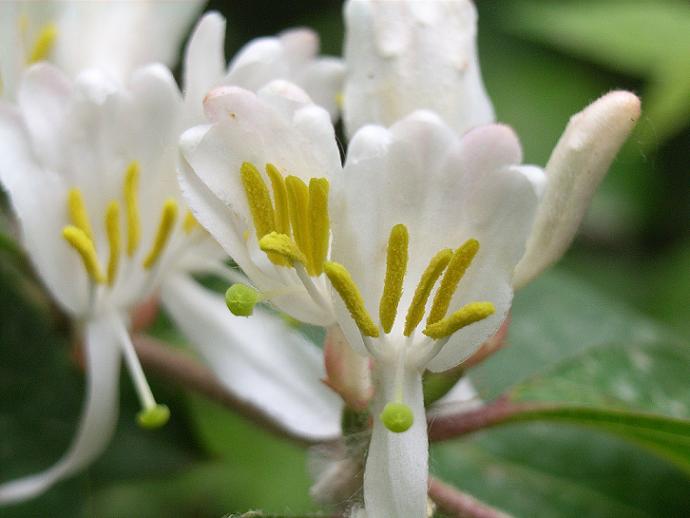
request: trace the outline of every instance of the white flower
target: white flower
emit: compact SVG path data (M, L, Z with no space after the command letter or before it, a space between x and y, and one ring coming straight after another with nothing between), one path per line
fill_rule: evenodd
M225 20L220 14L213 12L205 15L197 24L186 50L184 64L185 96L189 115L188 125L203 122L202 99L214 86L238 86L255 92L271 81L278 79L288 80L304 89L314 102L327 110L334 121L338 116L338 97L341 93L345 66L339 58L318 56L319 44L318 36L311 30L304 28L287 30L274 37L263 37L252 40L239 50L226 69L224 51Z
M334 322L330 293L323 271L323 265L329 251L330 233L328 207L328 178L341 171L340 157L328 112L314 104L300 88L284 81L274 81L256 93L236 87L220 87L207 94L204 105L209 124L190 129L181 138L182 162L180 177L183 193L196 218L215 238L240 267L264 298L296 319L316 325L327 326ZM266 254L267 247L292 247L287 252L303 256L298 262L275 253Z
M119 362L123 355L143 407L138 418L143 427L156 426L166 422L169 409L155 402L129 337L129 311L161 287L163 302L231 390L259 407L293 433L319 439L338 436L339 402L319 382L318 352L308 341L262 312L255 320L238 322L229 315L221 297L206 292L187 277L194 271L211 271L230 276L221 261L225 256L184 208L176 179L177 145L184 104L170 71L156 64L136 71L125 87L97 69L81 73L73 83L51 65L41 64L27 70L18 92L18 107L0 103L0 180L8 192L21 227L23 242L40 277L61 306L77 321L85 336L88 381L87 397L79 430L71 448L58 463L45 472L0 486L0 503L29 498L91 462L107 444L116 421ZM280 354L278 339L289 342L291 357ZM278 363L266 368L267 358ZM305 368L314 370L311 377L305 375Z
M155 62L163 62L170 66L175 64L180 43L192 20L203 4L198 0L182 2L161 2L145 0L134 2L103 1L88 2L50 1L46 2L16 1L1 2L0 11L0 95L10 99L14 97L22 71L32 63L49 60L73 77L85 68L100 67L124 81L136 67Z
M344 122L350 136L365 124L372 123L388 126L417 109L427 109L439 113L449 125L459 133L494 120L493 108L482 83L476 48L476 10L471 0L449 0L426 2L411 0L388 1L370 0L349 0L345 8L346 37L345 42L345 56L347 68L344 98Z
M184 164L180 175L184 194L198 219L230 253L265 297L292 316L328 326L333 313L351 345L374 359L378 385L373 408L383 419L376 419L365 473L365 503L372 516L423 516L426 508L427 440L421 377L424 369L445 370L462 362L499 328L511 305L513 268L522 256L543 181L541 169L521 165L520 146L511 129L496 125L477 128L460 138L432 112L415 112L389 129L370 125L358 131L351 143L343 171L326 111L314 106L296 86L276 81L256 94L234 87L218 88L206 97L205 105L210 124L189 130L181 139ZM324 216L324 193L330 181L332 188L329 218ZM326 276L341 296L333 303ZM433 301L426 324L420 326L430 297ZM333 238L331 261L327 261L330 226ZM380 325L367 312L378 307ZM396 318L399 306L407 318Z
M335 305L338 321L351 344L374 358L377 387L372 407L376 417L364 475L365 506L369 516L425 517L428 445L421 376L425 368L441 372L462 362L499 328L509 309L512 297L512 271L523 253L543 182L542 170L521 164L521 148L512 130L495 124L476 128L461 138L431 112L416 112L389 128L367 126L359 130L351 141L344 170L333 182L332 226L333 230L332 261L324 269L343 300ZM378 309L378 319L370 316Z

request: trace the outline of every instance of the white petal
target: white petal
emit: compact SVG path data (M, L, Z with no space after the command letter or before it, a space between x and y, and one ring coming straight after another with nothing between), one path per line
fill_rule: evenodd
M18 103L26 122L34 147L41 158L43 166L55 168L60 166L60 156L64 151L61 140L56 138L64 126L66 112L73 89L71 84L63 73L55 67L44 63L40 63L30 68L23 76L18 95Z
M0 503L16 502L28 499L42 493L58 481L75 473L94 461L106 447L113 433L117 419L118 407L117 403L120 359L119 348L109 320L112 316L108 315L99 320L87 323L86 339L87 394L78 431L69 449L59 461L46 471L0 485Z
M276 315L257 307L250 318L233 317L229 312L222 296L209 292L187 277L178 276L166 281L162 292L163 302L177 323L216 374L228 391L260 408L280 425L291 432L312 440L326 440L336 438L340 432L340 416L342 405L338 397L320 382L325 374L321 351L297 331L291 329Z
M67 187L59 176L52 171L41 168L37 162L29 141L28 131L20 114L16 108L0 104L0 180L4 189L8 192L13 208L21 227L22 241L42 279L58 302L68 311L75 313L83 310L87 296L87 279L78 255L67 244L62 236L62 229L67 223L66 201L67 197Z
M124 82L134 68L154 62L162 62L172 67L176 62L181 42L195 16L202 6L202 2L195 0L184 2L162 2L148 0L135 2L67 2L58 21L58 36L54 53L55 62L71 76L86 68L99 66Z
M518 289L531 281L545 269L559 259L568 248L587 209L597 187L607 172L612 161L638 120L640 113L640 100L634 94L624 91L614 91L602 97L571 118L569 123L553 152L546 167L547 186L534 223L525 254L516 268L514 286Z
M395 396L394 365L379 366L380 377L374 407L374 426L366 463L364 478L364 497L367 516L376 517L390 517L425 518L427 509L428 449L427 427L425 416L421 375L415 370L406 370L403 377L404 403L410 407L415 417L412 427L403 433L393 433L384 426L378 416L388 401L393 401Z
M318 57L319 40L317 34L310 30L301 28L285 31L277 37L266 37L253 40L240 50L230 64L228 74L222 82L223 84L237 86L253 91L257 91L269 82L279 79L292 82L302 87L318 105L323 107L330 113L333 120L338 117L337 96L341 92L344 73L344 65L340 59L331 57Z
M476 48L476 11L472 2L468 0L448 2L417 2L413 1L381 2L356 0L348 2L345 9L346 29L345 53L347 69L345 88L345 126L351 136L364 124L375 123L387 126L417 109L436 110L457 133L463 133L470 128L493 121L494 113L481 79Z
M186 160L186 155L192 155L196 153L196 149L209 127L200 126L189 130L182 135L180 143L182 154L178 168L178 178L184 198L198 221L219 243L232 258L253 281L261 286L271 286L271 282L254 264L249 255L243 234L244 230L243 222L231 208L221 202L199 178Z
M225 70L225 63L224 44L226 25L225 19L218 12L210 12L203 16L194 30L187 46L184 59L184 89L186 108L186 127L203 122L203 98L209 90L220 82Z
M316 104L326 109L329 113L332 121L337 120L340 110L339 99L342 95L343 84L345 75L345 64L341 59L332 57L325 57L316 60L304 66L300 72L294 74L292 79L305 90Z

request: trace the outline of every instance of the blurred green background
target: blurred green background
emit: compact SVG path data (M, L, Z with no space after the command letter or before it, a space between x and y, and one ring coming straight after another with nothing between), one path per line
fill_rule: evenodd
M677 418L690 419L690 66L690 3L670 0L490 1L480 1L479 51L484 79L500 120L513 126L521 137L527 162L544 165L570 116L610 89L626 88L642 96L643 116L598 192L577 241L559 265L516 297L510 346L471 374L486 399L527 380L520 390L549 396L565 388L583 398L591 387L617 403L625 399L636 408ZM0 516L179 517L219 517L226 513L261 509L289 517L318 511L308 497L307 451L273 437L219 407L152 377L154 392L173 409L171 423L161 431L147 432L135 427L136 400L127 379L123 379L120 428L105 455L84 473L64 482L32 502L0 510ZM518 516L690 516L690 482L687 467L598 430L551 423L509 425L434 447L431 467L440 477ZM70 353L63 325L46 311L11 247L2 247L0 269L0 471L2 481L47 467L64 451L74 433L83 393L83 376ZM340 2L321 0L283 2L238 0L208 4L228 17L227 57L253 37L273 34L291 26L311 26L320 33L324 53L340 55L343 35ZM626 386L634 387L634 403L616 393ZM156 324L157 333L172 334L163 315ZM653 369L630 360L635 353L651 360ZM597 365L583 376L582 365Z

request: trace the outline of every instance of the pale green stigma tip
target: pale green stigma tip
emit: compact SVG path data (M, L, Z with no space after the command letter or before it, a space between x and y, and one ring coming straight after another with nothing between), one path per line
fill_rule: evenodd
M170 415L170 409L165 405L158 404L150 408L144 409L137 414L137 423L142 428L151 430L159 428L163 426L168 422Z
M410 407L403 403L397 402L388 402L380 415L381 420L388 430L397 433L401 433L407 431L412 425L414 421L414 416Z
M243 284L234 284L228 288L225 294L225 298L227 306L231 313L236 316L242 316L247 317L251 316L255 305L262 300L262 296L258 291L251 287Z

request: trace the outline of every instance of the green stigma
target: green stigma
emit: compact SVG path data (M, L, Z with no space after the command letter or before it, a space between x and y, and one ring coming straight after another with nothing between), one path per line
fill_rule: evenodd
M241 316L248 317L252 315L254 307L263 298L259 292L252 287L242 284L234 284L228 288L225 294L225 298L227 306L231 313L236 316Z
M153 407L141 410L137 415L137 423L142 428L151 430L159 428L163 426L168 422L170 415L170 409L165 405L158 404Z
M379 417L388 430L397 433L401 433L407 431L412 425L414 420L414 416L411 409L406 404L398 402L388 402Z

